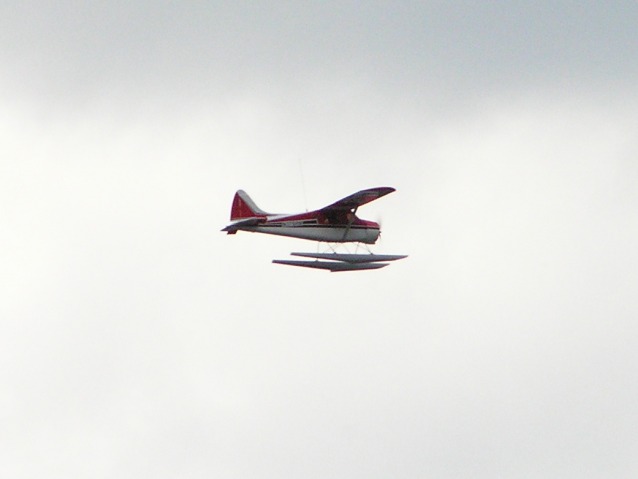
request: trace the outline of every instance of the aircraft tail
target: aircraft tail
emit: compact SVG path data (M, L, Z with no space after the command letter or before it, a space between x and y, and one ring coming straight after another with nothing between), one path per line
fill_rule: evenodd
M242 190L238 190L235 195L233 201L231 211L230 219L234 221L245 218L250 218L258 216L267 216L268 214L259 208L246 192Z

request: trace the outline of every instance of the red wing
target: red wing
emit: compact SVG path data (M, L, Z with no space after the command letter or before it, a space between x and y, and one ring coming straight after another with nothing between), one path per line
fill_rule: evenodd
M359 191L319 210L323 212L333 210L340 210L340 211L353 209L368 203L388 194L395 191L395 189L391 187L378 187Z

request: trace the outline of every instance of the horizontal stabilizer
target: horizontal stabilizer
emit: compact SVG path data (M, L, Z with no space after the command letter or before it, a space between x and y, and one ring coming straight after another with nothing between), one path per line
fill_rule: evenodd
M405 258L408 256L406 255L400 255L356 254L326 253L310 253L294 252L290 254L294 256L318 259L332 260L354 264L366 264L371 263L393 261Z
M222 229L221 231L227 231L230 235L234 233L243 227L255 226L264 221L262 218L253 217L253 218L242 219L234 222Z
M352 263L337 261L314 261L292 260L273 260L272 263L279 264L328 270L332 272L353 271L360 270L379 269L388 265L385 263Z

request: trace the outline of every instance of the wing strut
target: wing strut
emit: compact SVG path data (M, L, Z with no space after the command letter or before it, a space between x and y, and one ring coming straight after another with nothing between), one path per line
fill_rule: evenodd
M352 215L349 219L344 234L342 238L342 242L346 242L345 241L353 223L356 217L356 212L359 206L355 206L351 211Z

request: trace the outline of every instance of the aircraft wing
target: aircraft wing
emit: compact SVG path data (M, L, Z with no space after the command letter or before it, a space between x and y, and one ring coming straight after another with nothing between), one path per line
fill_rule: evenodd
M395 191L395 189L391 187L377 187L359 191L321 209L320 211L351 210L375 200L390 193Z

